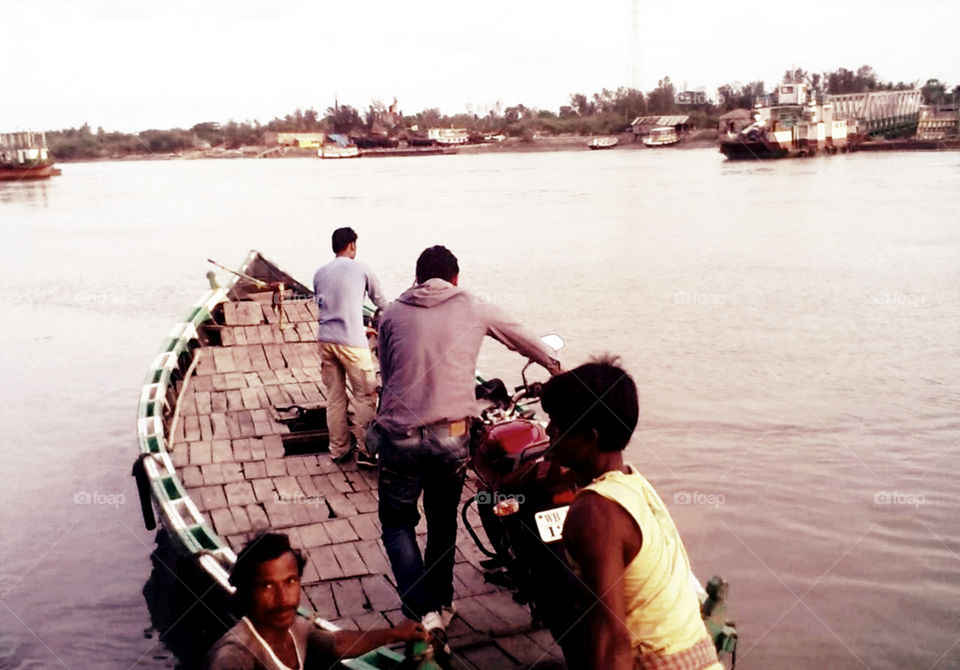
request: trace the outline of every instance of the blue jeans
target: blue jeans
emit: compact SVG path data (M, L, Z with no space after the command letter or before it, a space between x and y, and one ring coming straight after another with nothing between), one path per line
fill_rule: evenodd
M379 517L382 529L382 540L393 571L405 616L415 620L452 602L458 508L463 488L468 451L469 434L450 437L448 423L414 429L407 436L387 433L374 423L368 435L368 443L379 452ZM422 556L414 533L420 517L416 504L422 491L427 526L426 553Z

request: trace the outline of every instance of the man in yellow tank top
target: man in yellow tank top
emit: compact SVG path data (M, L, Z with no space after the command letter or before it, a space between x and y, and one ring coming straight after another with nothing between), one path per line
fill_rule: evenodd
M638 395L633 378L612 359L600 359L552 378L543 388L542 406L551 419L547 431L551 441L550 461L575 471L580 489L567 515L563 530L563 543L570 563L581 587L584 615L575 634L582 642L583 659L576 659L577 667L614 670L723 670L701 617L699 601L691 583L689 559L671 516L653 487L637 470L623 461L623 453L640 418Z

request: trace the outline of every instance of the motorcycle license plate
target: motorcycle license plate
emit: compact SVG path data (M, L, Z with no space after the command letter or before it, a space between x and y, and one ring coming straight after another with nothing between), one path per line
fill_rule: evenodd
M562 539L562 531L564 522L569 509L569 505L538 512L535 515L535 519L541 539L548 543Z

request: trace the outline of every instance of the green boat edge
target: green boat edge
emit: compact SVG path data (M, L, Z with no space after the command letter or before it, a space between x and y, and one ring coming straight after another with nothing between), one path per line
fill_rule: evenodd
M201 348L200 329L202 325L212 321L214 311L219 304L229 301L229 294L240 278L234 274L226 286L209 289L188 311L182 322L175 325L163 343L145 377L139 399L137 413L137 434L143 470L148 481L152 504L159 512L163 525L178 551L193 559L226 595L234 595L235 589L229 581L229 572L236 560L236 554L213 529L187 493L173 463L164 426L164 410L173 410L179 398L174 396L172 405L169 398L174 391L173 382L185 379L193 361L196 351ZM340 661L346 667L361 670L391 667L403 660L403 656L387 648L381 648L360 657ZM298 611L301 616L313 620L317 626L330 631L339 630L336 626L302 606ZM239 271L243 273L258 258L273 266L279 267L256 250L250 250ZM370 316L373 312L365 305L365 310Z

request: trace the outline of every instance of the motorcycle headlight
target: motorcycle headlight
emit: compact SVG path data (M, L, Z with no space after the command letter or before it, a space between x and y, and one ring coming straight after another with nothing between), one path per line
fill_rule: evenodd
M493 507L493 513L499 517L506 517L519 512L520 506L518 500L512 497L498 501Z

